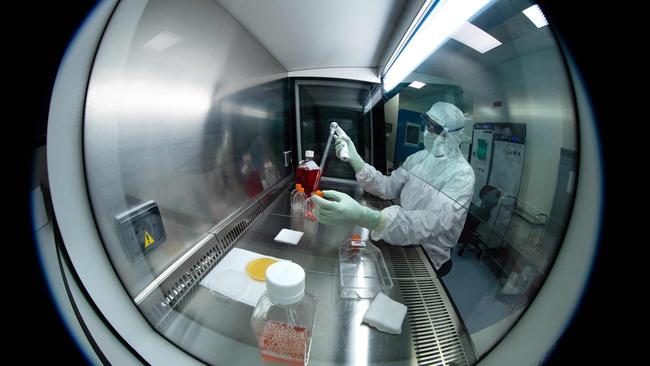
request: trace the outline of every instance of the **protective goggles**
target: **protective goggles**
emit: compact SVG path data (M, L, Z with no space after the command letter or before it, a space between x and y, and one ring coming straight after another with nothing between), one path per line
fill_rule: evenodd
M453 130L449 130L439 124L425 113L422 114L422 119L424 120L426 124L425 125L427 129L430 133L433 133L439 135L446 131L447 132L452 132L457 131L462 129L463 127L458 128Z

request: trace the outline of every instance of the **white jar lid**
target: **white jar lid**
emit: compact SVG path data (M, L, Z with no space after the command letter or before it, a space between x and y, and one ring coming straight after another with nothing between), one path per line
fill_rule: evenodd
M268 267L266 271L266 288L269 296L273 302L283 305L293 304L301 300L304 295L304 289L305 273L302 267L296 263L285 261L279 261Z
M313 158L314 156L314 151L310 150L306 150L305 153L305 157L309 158Z

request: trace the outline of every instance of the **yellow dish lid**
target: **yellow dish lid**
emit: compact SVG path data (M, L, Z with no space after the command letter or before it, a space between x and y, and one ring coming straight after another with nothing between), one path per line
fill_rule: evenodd
M252 261L247 264L246 270L247 274L252 278L259 281L264 281L267 279L265 274L268 267L273 264L277 262L277 260L272 258L264 257L266 258L259 258Z

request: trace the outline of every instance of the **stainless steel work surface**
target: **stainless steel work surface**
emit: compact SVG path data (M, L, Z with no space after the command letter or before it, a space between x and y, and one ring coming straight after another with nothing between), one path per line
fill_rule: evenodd
M374 244L380 249L389 269L394 285L386 294L395 300L408 306L407 318L402 325L402 333L398 335L384 333L361 323L371 300L344 299L339 296L338 248L357 229L351 225L332 227L309 221L298 245L281 244L272 240L282 228L290 228L298 221L290 214L289 191L279 196L236 242L234 246L262 254L290 260L300 264L306 271L306 291L317 297L316 317L309 363L313 365L351 364L358 365L372 364L395 365L434 364L467 364L473 361L473 353L464 329L420 248L393 247L381 242ZM203 361L212 364L262 364L254 335L249 323L253 307L222 297L200 285L163 332L171 340ZM344 191L356 199L372 207L381 208L392 204L363 193L359 188L336 186L337 190Z
M309 364L360 364L377 363L414 364L411 343L411 338L406 322L401 335L393 335L377 331L360 322L370 303L370 299L361 301L340 299L338 295L338 277L331 275L306 272L306 291L316 296L317 300L316 318ZM239 346L227 345L215 341L209 348L201 347L200 351L204 361L215 364L222 364L230 351L236 355L242 352L253 352L257 357L255 362L262 364L253 332L249 322L254 308L222 297L200 287L183 311L187 324L195 323L191 327L203 326L215 333L227 337ZM402 301L398 289L395 287L387 294L398 301ZM183 337L189 341L181 346L194 348L193 338ZM228 364L235 364L239 358L228 359ZM251 364L247 354L247 365ZM177 326L170 329L174 330L182 327Z

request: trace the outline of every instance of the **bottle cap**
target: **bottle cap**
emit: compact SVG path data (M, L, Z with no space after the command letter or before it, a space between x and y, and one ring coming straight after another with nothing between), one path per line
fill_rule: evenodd
M306 150L305 153L305 157L309 158L313 158L314 156L314 151L310 150Z
M324 198L324 194L321 192L323 191L317 190L313 193L322 198Z
M266 290L271 300L276 303L283 305L288 305L296 303L302 299L304 295L304 289L305 273L302 267L295 263L286 261L280 261L269 266L266 271Z

